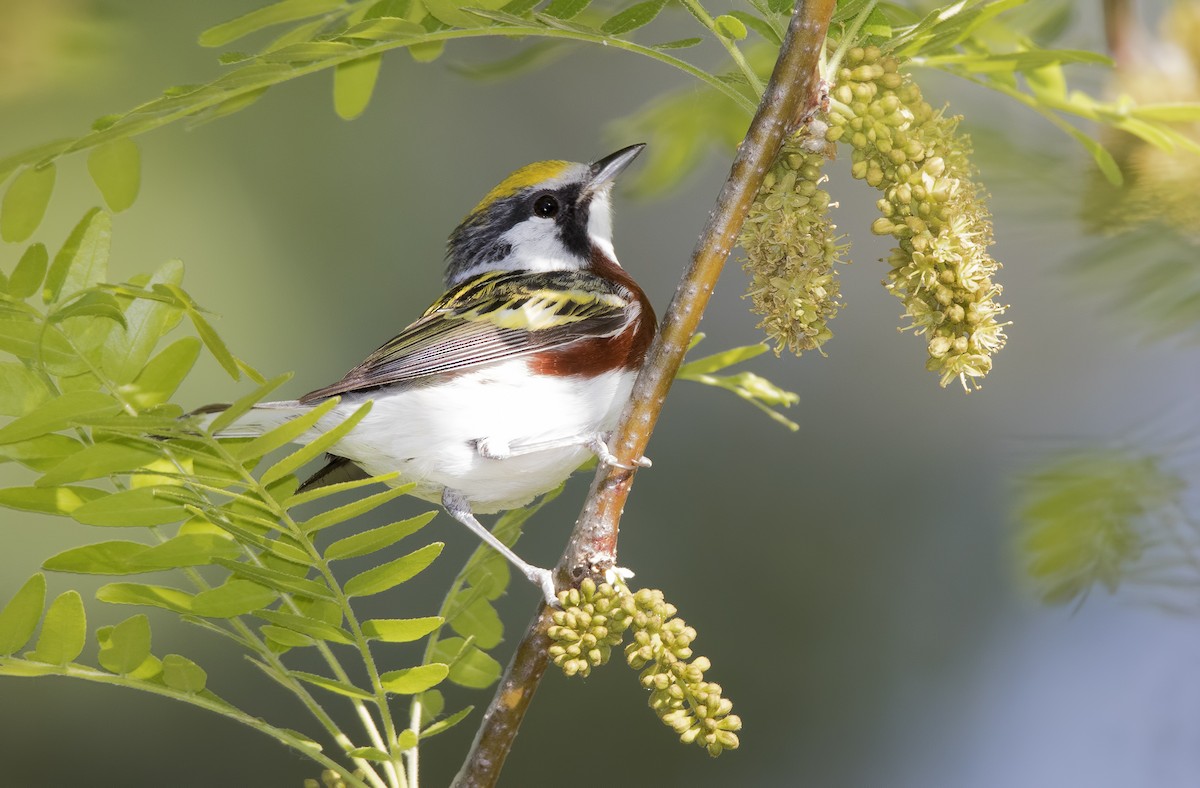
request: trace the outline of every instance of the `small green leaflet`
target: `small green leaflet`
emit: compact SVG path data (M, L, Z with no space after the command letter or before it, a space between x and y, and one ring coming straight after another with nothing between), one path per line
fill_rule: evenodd
M475 706L468 706L443 719L435 721L422 730L419 737L423 740L444 732L455 726L469 715L473 710Z
M743 40L747 37L748 33L746 24L738 17L728 14L723 14L716 17L714 21L717 33L727 38L738 41Z
M0 458L16 461L36 471L44 472L59 463L65 458L82 449L84 445L79 441L61 434L48 434L24 441L8 444L0 444Z
M381 66L381 55L377 54L339 64L335 67L333 89L335 113L344 120L352 120L364 112L371 98Z
M274 428L246 443L231 447L231 452L235 458L242 462L258 458L286 445L297 441L313 428L318 422L338 405L338 398L331 398L312 409Z
M568 20L577 16L590 5L591 0L552 0L542 13L555 18L564 20Z
M346 752L347 757L358 758L380 763L391 763L391 759L388 754L375 747L365 746L367 747L356 747Z
M53 396L40 376L19 362L5 361L0 363L0 415L15 417L24 416Z
M17 652L26 645L35 632L38 622L41 618L45 602L46 585L44 575L39 573L32 576L17 592L0 611L0 656L7 656Z
M101 647L98 657L101 666L114 673L123 675L133 673L150 657L151 635L149 620L144 614L138 614L113 627L107 628L101 640Z
M85 504L70 513L73 518L82 524L107 527L145 527L170 524L184 520L189 516L188 510L179 503L157 494L159 488L147 487L127 490L108 495Z
M444 619L438 615L429 617L406 619L375 619L362 622L362 632L367 638L380 640L384 642L394 643L411 642L421 639L438 628L444 623Z
M600 25L600 30L603 34L616 36L631 32L652 22L662 10L666 4L665 0L646 0L635 4L613 16Z
M89 154L87 165L90 174L111 211L120 212L130 207L136 199L140 186L140 157L138 147L132 139L122 137L98 146Z
M69 515L87 503L106 497L108 493L99 489L77 486L67 486L56 488L16 487L0 489L0 506L26 511L60 515Z
M267 624L260 627L261 634L274 644L288 648L301 648L314 646L317 642L312 638L286 628Z
M21 257L8 282L8 294L19 300L26 299L37 293L43 282L47 271L49 258L46 247L40 242L29 246Z
M307 534L311 534L315 532L344 522L367 512L385 503L401 496L407 492L407 488L392 488L318 514L300 524L301 529Z
M273 465L262 474L261 481L263 485L268 485L296 471L304 465L322 455L358 424L370 411L373 402L367 401L341 423Z
M96 593L96 599L111 604L139 605L163 608L178 613L191 613L192 595L181 590L168 587L133 583L113 583L101 587Z
M225 559L217 559L216 563L247 579L260 583L283 593L289 593L318 598L333 598L332 592L323 582L297 577L286 572Z
M254 611L254 615L282 628L297 632L316 639L351 645L353 640L348 632L325 622L304 616L272 610L259 609Z
M29 658L35 661L61 665L69 663L76 659L82 651L86 641L86 618L81 597L76 591L70 590L60 595L50 606L43 621L41 631L34 651L29 654Z
M503 624L496 610L484 596L480 595L464 607L452 614L448 621L452 630L461 636L474 638L473 642L481 649L492 649L502 641L503 633Z
M159 458L159 452L145 445L104 442L84 447L65 458L35 482L38 487L56 486L79 481L93 479L119 473L125 473L141 467Z
M190 608L196 615L217 618L230 618L247 614L274 602L278 595L274 590L255 582L237 578L231 578L220 586L200 593L191 599Z
M165 348L146 363L132 383L122 388L124 392L138 408L147 409L167 402L191 370L199 356L202 344L196 337L182 337Z
M432 663L411 668L384 673L380 676L380 680L385 690L390 693L412 695L428 690L442 682L448 675L450 671L446 664L438 663Z
M49 558L43 564L43 568L52 571L91 574L131 574L140 571L135 565L136 559L146 551L149 546L138 542L124 541L111 541L69 549Z
M109 214L99 209L89 210L72 231L55 257L47 275L43 291L43 300L48 304L62 302L79 291L105 281L107 277L112 228Z
M498 680L502 671L499 662L472 644L468 644L463 638L451 637L438 642L430 658L434 660L447 662L451 665L448 677L452 682L469 688L478 689L486 688Z
M101 352L101 367L118 383L125 384L137 378L143 371L159 340L179 322L183 313L179 306L150 298L134 298L124 310L125 328L121 331L113 331L106 339ZM182 282L184 270L181 261L173 260L162 265L153 274L147 284L147 289L159 284L171 284L178 285ZM196 342L195 338L188 337L189 342Z
M207 679L207 673L195 663L185 657L175 654L169 654L162 659L162 679L168 687L190 694L198 693L204 690Z
M349 684L329 678L314 674L298 671L288 671L288 675L310 684L341 695L361 700L374 700L375 696L371 693Z
M55 183L56 169L53 163L40 168L29 167L22 171L8 188L0 205L0 239L9 242L20 242L29 238L41 223Z
M120 405L110 396L98 391L81 390L67 393L46 402L30 413L11 422L0 429L0 443L10 443L25 440L67 428L76 420L99 415L110 415L120 411Z
M283 0L255 10L231 20L211 27L199 35L198 43L205 47L219 47L268 27L308 18L336 10L343 5L342 0Z
M437 511L431 511L415 517L359 533L332 543L324 552L325 560L336 560L362 556L381 550L418 531L435 518Z
M411 579L430 565L443 549L445 543L435 542L400 558L366 571L352 578L344 584L344 592L348 597L373 595L390 589Z

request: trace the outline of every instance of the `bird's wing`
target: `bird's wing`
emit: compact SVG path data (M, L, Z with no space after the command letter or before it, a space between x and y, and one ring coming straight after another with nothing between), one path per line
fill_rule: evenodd
M466 369L491 362L565 346L579 340L619 334L634 314L636 302L621 285L598 275L581 271L553 271L549 272L488 272L472 278L450 291L428 309L423 316L369 356L340 381L303 396L302 404L335 395L408 381L435 374Z

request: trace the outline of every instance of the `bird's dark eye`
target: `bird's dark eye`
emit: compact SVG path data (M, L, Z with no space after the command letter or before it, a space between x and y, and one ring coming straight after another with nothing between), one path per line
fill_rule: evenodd
M550 195L542 195L535 200L533 208L534 215L543 218L552 218L558 214L560 207L558 200L554 197Z

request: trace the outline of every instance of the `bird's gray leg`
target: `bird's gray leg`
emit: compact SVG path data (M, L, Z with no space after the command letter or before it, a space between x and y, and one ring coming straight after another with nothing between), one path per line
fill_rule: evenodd
M540 588L547 604L553 607L559 607L554 581L553 573L549 570L533 566L522 559L477 520L464 496L450 488L443 491L442 504L446 511L504 557L533 584Z

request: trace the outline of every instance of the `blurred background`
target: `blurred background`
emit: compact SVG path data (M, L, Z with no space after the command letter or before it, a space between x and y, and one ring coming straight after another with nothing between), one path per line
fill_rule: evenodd
M623 520L620 557L644 585L662 588L700 634L697 645L745 722L741 749L716 760L677 744L651 713L631 671L615 663L583 682L548 673L503 774L507 786L1192 786L1200 784L1200 637L1193 589L1130 585L1065 606L1044 608L1023 575L1016 516L1029 480L1055 451L1097 445L1162 456L1182 480L1195 485L1200 361L1194 322L1156 330L1151 313L1123 308L1145 249L1091 237L1079 215L1095 182L1085 152L1046 122L998 96L934 73L918 72L927 98L963 114L993 206L1010 339L981 392L943 389L924 367L924 342L896 332L901 305L879 285L889 244L869 234L876 194L849 176L846 160L829 164L836 223L854 241L829 356L758 358L751 368L800 395L792 434L724 391L680 382L669 400ZM513 168L541 158L591 160L637 140L613 134L609 124L685 83L683 76L629 55L589 48L511 81L473 82L451 67L512 54L511 44L454 45L431 66L390 52L369 110L351 123L333 115L328 73L274 89L248 111L189 130L177 125L142 137L143 179L139 201L115 219L112 277L125 278L176 257L186 261L188 286L236 353L269 374L295 369L290 396L335 380L440 294L444 238L481 195ZM315 766L247 728L162 699L53 679L0 681L0 787L299 785ZM204 81L220 73L213 52L194 45L198 31L259 4L249 0L167 3L144 0L0 0L0 154L84 130L92 119L151 98L169 85ZM653 201L617 197L616 251L663 312L731 160L723 152L692 172L684 187ZM209 670L210 688L287 727L308 728L303 710L223 643L164 617L155 619L155 652L184 652ZM0 510L0 599L7 599L48 555L99 537L83 526ZM441 516L430 528L449 543L443 557L402 602L374 596L370 616L428 615L474 544L465 530ZM737 265L729 265L703 324L707 352L759 341ZM581 476L528 526L520 553L543 566L556 559L587 488ZM47 220L35 237L54 249L98 196L78 156L63 166ZM423 784L445 785L453 775L478 722L478 712L466 723L422 747ZM185 406L227 400L243 391L206 358L179 398ZM496 655L504 662L535 607L536 591L521 583L501 603L508 636ZM1079 3L1062 45L1103 50L1099 3ZM132 613L91 602L91 620L114 622ZM487 704L491 692L454 691L450 705ZM1070 76L1103 93L1105 75L1078 69ZM102 582L52 576L51 593ZM399 500L380 519L428 508ZM682 36L693 34L686 13L671 11ZM1176 263L1197 277L1195 248ZM10 270L21 249L5 245L0 260ZM1104 257L1110 277L1088 263Z

